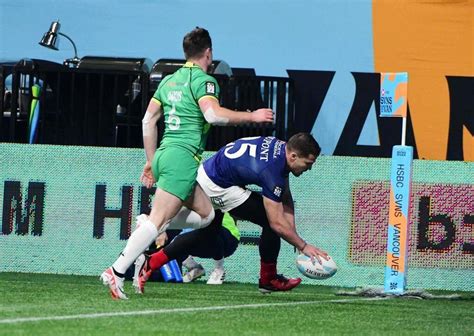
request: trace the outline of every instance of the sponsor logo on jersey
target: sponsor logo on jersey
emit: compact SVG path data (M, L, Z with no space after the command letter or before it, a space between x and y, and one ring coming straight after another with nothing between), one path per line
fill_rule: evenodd
M276 186L273 191L274 195L278 197L282 196L281 195L282 189L278 186Z
M167 95L167 99L172 103L180 102L182 99L182 91L174 90L173 91L169 91Z
M215 85L213 82L206 82L206 92L207 94L211 94L215 95L216 90Z
M275 145L274 148L273 154L273 158L277 158L280 155L282 146L284 143L283 141L277 140Z

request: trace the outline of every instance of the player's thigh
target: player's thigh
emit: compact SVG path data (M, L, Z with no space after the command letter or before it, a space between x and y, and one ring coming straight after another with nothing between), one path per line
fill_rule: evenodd
M169 193L174 195L183 201L187 200L193 193L196 182L197 170L199 163L189 151L183 148L177 147L168 147L157 151L153 160L152 166L153 172L159 188Z
M240 219L249 221L255 224L257 224L264 228L269 227L269 223L263 202L263 196L255 192L251 192L251 193L247 200L243 203L237 207L229 211L230 214Z
M156 225L160 226L169 219L173 218L180 209L183 203L180 198L162 189L157 188L155 193L149 218Z
M203 218L208 216L212 210L212 205L210 200L208 196L204 192L200 185L196 183L193 191L188 199L184 203L185 206L193 210L199 214Z

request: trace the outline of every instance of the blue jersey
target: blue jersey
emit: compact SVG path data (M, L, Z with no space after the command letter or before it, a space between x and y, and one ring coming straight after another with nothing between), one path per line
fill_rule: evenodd
M286 157L285 153L286 143L274 137L268 136L266 137L254 137L242 138L223 147L210 158L204 162L203 166L206 173L213 182L221 187L226 188L233 186L239 186L243 187L247 185L254 184L260 186L264 196L277 202L281 202L281 197L285 190L286 180L289 174L286 164Z

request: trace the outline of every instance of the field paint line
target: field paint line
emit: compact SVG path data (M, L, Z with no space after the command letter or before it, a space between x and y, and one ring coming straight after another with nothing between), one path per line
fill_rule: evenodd
M363 301L372 301L385 300L388 298L381 298L377 297L375 298L343 299L328 300L320 301L306 301L278 303L247 304L223 306L199 307L179 308L148 310L138 311L116 312L71 315L53 316L16 318L4 319L0 319L0 324L9 324L29 322L50 321L81 319L91 319L107 317L132 316L165 314L176 313L198 312L209 311L219 311L235 309L276 307L281 306L293 306L315 304L338 303L351 303Z

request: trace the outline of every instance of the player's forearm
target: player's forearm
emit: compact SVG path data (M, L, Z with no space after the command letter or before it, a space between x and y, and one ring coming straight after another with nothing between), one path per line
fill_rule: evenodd
M291 229L291 230L296 231L295 220L294 214L293 213L289 213L285 211L284 213L284 217L286 221Z
M235 111L219 106L215 106L205 111L205 116L207 121L212 124L217 125L235 125L254 122L252 113L241 111Z
M220 107L222 113L227 116L228 119L229 117L229 123L232 124L238 124L249 123L254 122L254 120L252 112L248 111L233 111L229 109L222 107Z
M284 200L283 205L283 215L286 220L290 226L292 230L296 231L295 222L294 209L293 202L291 198L290 198L285 202Z
M281 220L281 221L270 223L271 228L282 238L290 244L296 248L300 250L304 249L306 243L297 233L294 226L290 222L285 220Z
M283 202L283 214L287 221L289 222L293 229L295 228L295 224L294 209L293 200L290 195L289 197L284 199Z
M146 158L147 161L151 162L156 151L157 145L157 131L155 131L154 134L148 136L144 136L143 139L145 152Z

